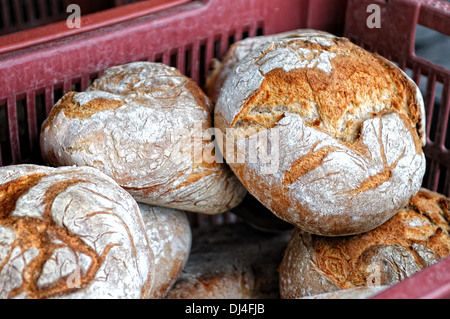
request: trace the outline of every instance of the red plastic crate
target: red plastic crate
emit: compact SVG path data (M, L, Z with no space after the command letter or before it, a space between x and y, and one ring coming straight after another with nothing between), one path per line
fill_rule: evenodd
M275 1L255 0L196 0L153 0L138 2L82 16L82 29L68 29L63 21L0 37L0 165L23 163L40 163L39 134L41 124L56 101L65 93L71 90L82 91L108 67L134 61L158 61L176 67L196 81L202 86L212 58L221 58L230 44L245 37L276 33L299 28L314 28L345 36L369 50L375 51L387 57L409 72L418 84L423 77L427 77L427 87L424 95L427 115L428 144L425 149L428 166L423 186L450 196L450 165L448 124L450 104L450 71L415 56L414 51L414 37L416 25L421 24L450 36L450 4L437 0L280 0ZM378 297L387 298L450 297L450 257L381 293ZM367 28L368 4L377 4L381 9L382 29ZM434 104L436 83L441 83L443 88L440 106ZM227 221L225 216L198 216L198 219L206 218L218 223ZM437 124L430 119L438 119Z

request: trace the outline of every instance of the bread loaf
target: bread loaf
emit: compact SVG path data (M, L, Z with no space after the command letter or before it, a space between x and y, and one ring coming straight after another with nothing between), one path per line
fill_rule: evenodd
M0 166L0 298L34 299L55 298L73 299L114 298L149 298L153 284L155 271L154 255L149 246L143 221L136 201L113 180L96 169L88 167L71 167L51 168L34 165Z
M173 287L168 293L166 299L263 299L279 298L279 278L277 270L282 258L282 254L290 237L290 232L270 233L258 231L243 223L238 222L231 224L226 224L207 227L193 228L193 239L191 253L187 263Z
M425 170L425 157L422 150L425 140L423 100L419 90L412 80L392 63L378 55L370 53L353 44L347 39L325 34L300 34L265 43L250 52L235 65L223 84L215 108L215 121L217 143L227 162L249 192L277 216L310 233L329 236L351 235L367 231L380 225L391 217L409 201L419 190Z
M282 298L297 298L346 289L350 289L358 287L389 286L397 283L441 259L450 255L450 199L442 195L422 188L408 205L386 222L375 229L365 233L352 236L334 237L327 237L314 235L298 230L293 234L285 252L280 268L280 294Z
M139 205L150 246L154 254L155 262L155 270L154 281L150 298L163 298L167 293L178 277L186 263L190 252L192 238L191 229L185 212L173 209L148 205L139 203Z
M138 202L188 211L212 214L221 213L238 205L246 193L245 189L226 165L215 157L212 136L212 109L210 101L194 81L183 75L176 69L160 63L137 62L109 68L83 93L70 92L63 96L52 109L41 130L41 152L45 163L52 166L77 165L85 165L97 168L112 178L128 191Z

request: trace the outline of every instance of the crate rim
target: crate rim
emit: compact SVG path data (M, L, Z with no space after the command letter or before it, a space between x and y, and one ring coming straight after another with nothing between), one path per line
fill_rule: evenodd
M207 2L211 0L148 0L144 1L140 1L105 10L98 12L82 15L83 23L81 28L68 28L65 21L56 22L46 25L27 30L20 31L0 36L0 55L6 53L16 51L38 45L77 35L123 22L160 12L196 1Z

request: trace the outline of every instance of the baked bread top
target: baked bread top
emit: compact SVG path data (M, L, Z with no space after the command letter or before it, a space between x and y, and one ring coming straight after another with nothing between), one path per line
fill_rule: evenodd
M235 64L228 84L223 86L216 110L216 114L220 114L227 127L243 127L243 134L250 135L262 128L269 129L283 118L284 113L298 114L307 125L322 131L343 142L352 143L359 139L362 122L381 112L395 111L410 123L423 145L425 144L425 118L422 97L416 85L398 68L389 61L379 55L371 53L352 43L348 39L324 33L301 33L266 42L252 51Z
M228 49L222 61L215 58L211 61L210 71L207 76L205 87L205 91L211 99L214 104L215 104L217 100L224 82L235 66L242 59L248 54L259 46L269 42L284 38L295 37L306 34L312 36L316 34L325 34L332 35L323 31L311 29L298 29L296 30L292 30L282 33L250 37L243 39L232 44Z

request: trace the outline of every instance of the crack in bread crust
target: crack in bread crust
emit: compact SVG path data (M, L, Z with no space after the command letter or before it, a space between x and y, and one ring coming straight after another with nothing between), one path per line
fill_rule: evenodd
M311 151L307 154L303 156L296 160L289 170L284 174L283 183L281 183L285 186L294 183L298 179L316 168L321 165L327 156L339 148L332 146L326 146L315 151L314 150L321 141L318 141L311 147Z
M315 50L319 52L330 52L336 55L331 61L332 68L331 72L327 73L317 68L299 68L286 71L281 68L276 68L262 75L263 79L259 89L248 99L238 115L233 120L231 128L242 122L247 122L246 126L270 127L279 116L285 112L299 114L304 120L306 124L323 131L341 141L350 143L356 141L363 121L370 118L371 114L378 113L388 109L406 115L412 126L417 128L416 134L421 135L420 110L416 98L415 89L409 81L402 75L400 71L378 55L369 53L354 45L346 39L335 40L335 45L328 48L322 47L317 44L294 42L290 46L297 50L296 45L303 50ZM305 54L310 59L319 53ZM271 50L279 49L282 44L278 43ZM267 54L267 50L261 52L260 59ZM268 63L268 59L264 61L255 63Z

